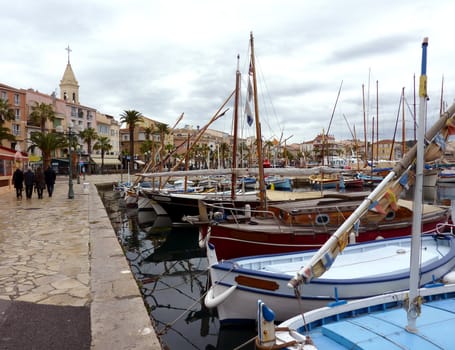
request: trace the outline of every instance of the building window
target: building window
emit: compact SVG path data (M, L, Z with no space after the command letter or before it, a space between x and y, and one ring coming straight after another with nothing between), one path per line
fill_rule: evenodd
M20 125L16 124L13 124L12 127L12 131L14 136L19 136L20 134Z
M7 92L5 91L1 91L1 99L5 101L8 101L7 94Z
M19 94L14 94L14 103L15 105L19 105L20 103L20 98Z
M77 111L76 107L71 107L71 115L72 117L76 117L77 115Z
M20 121L20 109L15 109L15 119L16 121Z

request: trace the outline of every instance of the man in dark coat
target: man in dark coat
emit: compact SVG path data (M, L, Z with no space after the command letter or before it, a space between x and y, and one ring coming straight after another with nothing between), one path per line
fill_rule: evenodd
M12 179L14 186L16 190L16 195L18 199L21 198L22 198L22 194L24 177L23 171L19 168L17 168L13 174L13 178Z
M40 165L36 170L35 173L35 186L39 200L43 198L43 191L45 187L46 187L44 174Z
M32 198L34 183L35 185L35 176L31 168L28 168L24 175L24 181L25 185L26 197L27 199L31 199Z
M52 197L53 189L54 191L54 186L56 178L56 174L52 167L50 165L45 171L44 173L45 181L49 197Z

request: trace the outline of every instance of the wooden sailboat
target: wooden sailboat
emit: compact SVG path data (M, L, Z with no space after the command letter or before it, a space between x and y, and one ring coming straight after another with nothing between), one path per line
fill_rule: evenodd
M344 247L349 241L363 242L379 238L389 238L411 234L412 209L405 211L407 206L398 202L401 192L412 184L414 176L411 168L416 152L414 147L389 173L383 182L369 195L364 194L361 199L345 194L345 197L321 195L318 199L268 205L261 197L262 206L259 211L251 210L246 214L242 208L233 208L207 204L205 211L211 214L212 221L204 220L200 230L201 234L201 245L205 245L207 241L215 245L218 258L225 259L257 254L269 254L314 249L322 246L329 239L342 241ZM438 224L447 222L448 209L432 206L429 212L425 213L423 220L426 230L435 229ZM439 124L429 131L427 138L432 139L440 128ZM264 170L259 167L259 177L262 178ZM254 63L250 68L254 79ZM334 232L338 232L339 237L331 237ZM254 62L254 50L250 61ZM252 47L253 39L252 34L250 40ZM260 140L260 128L257 132ZM259 125L259 121L256 117L256 124Z

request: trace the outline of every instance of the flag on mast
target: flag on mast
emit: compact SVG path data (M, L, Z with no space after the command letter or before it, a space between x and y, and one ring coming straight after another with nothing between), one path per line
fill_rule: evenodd
M250 102L246 102L245 107L245 113L247 118L247 122L250 127L253 123L253 117L249 103Z

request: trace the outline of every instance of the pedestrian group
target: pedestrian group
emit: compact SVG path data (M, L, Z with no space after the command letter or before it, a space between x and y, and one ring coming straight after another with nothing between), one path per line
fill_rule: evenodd
M56 173L50 165L43 173L42 167L38 167L34 173L30 167L29 167L25 173L19 168L16 169L14 173L12 178L13 182L16 192L17 199L22 199L22 191L25 184L25 193L27 199L31 199L34 189L36 190L38 198L41 199L43 198L43 193L45 188L47 188L48 195L51 197L53 192L56 178Z

